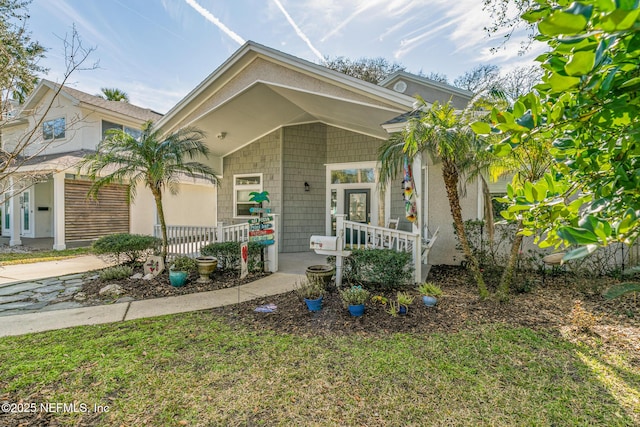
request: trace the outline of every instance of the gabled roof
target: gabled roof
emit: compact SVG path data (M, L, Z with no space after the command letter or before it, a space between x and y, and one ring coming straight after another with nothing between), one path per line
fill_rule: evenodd
M106 100L98 96L92 95L67 86L61 86L60 95L64 96L77 105L82 105L94 107L110 112L129 117L133 119L144 121L150 120L155 121L159 120L163 115L150 109L144 108L125 102ZM34 107L42 98L46 94L47 90L57 91L61 85L45 79L42 79L22 107L22 111L27 111Z
M444 83L438 82L434 80L404 71L397 71L389 76L379 83L380 86L387 86L395 80L402 79L409 80L424 86L426 86L446 91L453 94L470 99L473 97L473 93L469 91Z

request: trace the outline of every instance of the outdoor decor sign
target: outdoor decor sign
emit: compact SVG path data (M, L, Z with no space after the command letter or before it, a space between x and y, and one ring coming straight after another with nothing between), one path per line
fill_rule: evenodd
M245 278L248 274L248 243L244 241L241 245L241 272L240 279L241 279Z

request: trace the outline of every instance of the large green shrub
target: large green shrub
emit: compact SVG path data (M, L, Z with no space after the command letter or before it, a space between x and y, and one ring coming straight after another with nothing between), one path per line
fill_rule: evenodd
M158 252L161 244L161 240L152 236L124 233L119 233L105 236L98 239L93 245L93 251L97 254L101 254L114 255L119 263L121 255L125 257L125 263L134 263L141 260L144 255L153 252Z
M358 250L353 250L350 257L345 258L343 277L345 282L366 284L372 287L391 289L403 288L412 282L414 268L412 262L412 254L408 252L398 252L388 249L360 249ZM330 262L335 265L335 258L330 256Z
M217 258L218 262L218 268L223 269L231 269L240 270L240 250L241 242L221 242L219 243L212 243L202 247L200 252L202 256L213 256ZM249 257L248 264L249 271L262 271L262 266L260 258L261 251L265 247L254 242L248 242Z

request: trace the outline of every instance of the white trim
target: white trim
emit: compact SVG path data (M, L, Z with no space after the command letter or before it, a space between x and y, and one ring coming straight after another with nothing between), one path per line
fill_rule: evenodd
M210 74L159 120L157 126L162 128L177 117L189 103L193 102L215 83L228 71L237 65L241 65L240 69L234 73L227 81L242 71L257 58L261 58L269 62L278 63L288 68L297 70L303 74L312 75L321 80L330 81L335 85L348 87L352 90L385 100L389 102L409 105L413 104L414 99L406 95L400 94L384 87L372 84L325 67L259 44L252 41L248 41L234 52L226 61ZM201 103L189 110L193 112ZM241 60L249 60L245 64L241 64Z
M245 173L241 174L233 174L233 219L247 219L252 217L250 215L244 216L237 214L237 193L238 189L251 190L262 192L264 187L264 180L263 173ZM236 182L237 178L251 177L255 177L260 176L260 184L251 184L237 186Z
M336 214L343 214L344 206L344 191L350 189L366 189L370 190L370 223L378 225L378 205L379 201L378 184L378 175L379 163L376 161L366 161L364 162L336 163L325 164L326 169L325 174L326 185L325 204L325 231L327 235L331 235L331 191L336 190L337 201L336 210ZM374 182L370 183L356 183L334 184L331 181L331 172L335 170L342 170L345 169L374 169ZM389 209L385 206L385 216Z

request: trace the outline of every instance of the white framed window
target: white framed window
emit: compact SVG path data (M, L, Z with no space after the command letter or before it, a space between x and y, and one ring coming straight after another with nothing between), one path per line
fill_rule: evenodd
M137 139L142 135L142 131L140 129L136 129L116 123L110 122L102 119L102 139L105 139L109 130L114 129L122 130L134 138Z
M42 125L43 138L45 141L65 138L65 133L66 121L64 117L58 118L44 121Z
M234 201L234 217L239 218L251 217L250 208L259 206L259 204L250 201L251 196L251 192L263 192L263 173L255 173L253 174L237 174L233 176L234 188L233 187Z

